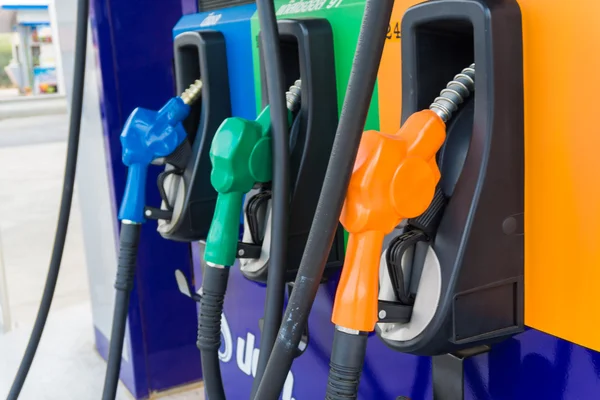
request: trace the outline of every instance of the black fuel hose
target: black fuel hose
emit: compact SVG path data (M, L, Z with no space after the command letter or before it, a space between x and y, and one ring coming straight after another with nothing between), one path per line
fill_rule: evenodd
M102 400L115 400L119 380L121 363L126 327L130 297L131 290L133 289L140 235L141 225L127 221L123 221L121 225L120 236L119 255L116 280L114 286L116 290L115 300L109 350Z
M221 318L228 281L230 267L206 265L203 272L202 289L202 295L199 309L197 341L197 346L200 351L201 357L201 362L206 391L209 400L226 400L221 373L218 353L221 343Z
M277 400L282 390L318 290L332 243L337 230L340 215L370 105L386 35L386 28L390 19L394 0L367 0L350 79L326 175L309 236L292 293L272 352L255 398L262 400Z
M282 319L286 281L286 269L290 199L290 174L288 116L285 94L287 90L285 86L280 54L280 43L273 0L257 0L257 9L261 30L262 52L264 59L265 71L272 126L273 147L272 216L272 231L266 293L264 325L261 337L259 358L251 398L255 398L254 394L261 380L273 347Z
M325 399L328 400L345 400L356 399L366 353L368 335L363 332L345 332L336 327L333 343L327 389Z
M19 396L30 369L42 336L51 306L61 265L69 222L72 201L75 181L83 101L85 74L85 65L87 46L87 32L89 8L89 0L78 0L74 70L67 153L59 214L50 263L42 297L32 332L18 370L6 400L16 400Z

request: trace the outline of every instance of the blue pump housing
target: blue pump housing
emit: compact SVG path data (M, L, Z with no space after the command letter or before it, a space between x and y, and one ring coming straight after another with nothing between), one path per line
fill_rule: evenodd
M221 32L224 36L226 41L231 104L233 116L252 120L256 119L256 110L254 90L254 80L252 58L252 48L250 20L256 10L256 5L250 4L242 6L227 8L222 10L188 15L182 17L173 30L173 39L179 34L190 31L213 30Z

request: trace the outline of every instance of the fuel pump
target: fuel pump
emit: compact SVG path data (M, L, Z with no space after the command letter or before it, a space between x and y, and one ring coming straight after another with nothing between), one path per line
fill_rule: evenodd
M220 311L216 312L217 318L206 318L213 310L209 304L219 292L224 293L228 277L219 277L212 273L216 262L230 267L238 257L247 259L260 256L260 247L252 243L239 242L239 218L244 194L257 183L265 187L276 187L273 197L273 209L278 210L273 216L273 231L279 239L271 242L267 252L273 256L269 285L265 324L267 331L276 332L281 316L285 283L280 277L284 277L285 271L281 264L285 261L287 222L288 185L289 143L286 130L292 116L286 111L280 118L280 105L285 111L285 102L279 102L286 95L271 67L269 78L270 104L255 122L247 117L228 119L218 131L219 138L213 141L211 157L214 167L211 181L216 200L215 217L207 236L204 254L205 261L211 260L211 266L204 268L200 309L198 346L201 350L207 389L210 397L223 396L217 355L219 336ZM230 42L227 58L239 57L238 64L231 67L242 69L242 54L252 54L241 30L237 30L230 24L234 19L236 24L244 25L239 18L226 20L231 11L215 17L212 13L200 21L198 35L224 17L224 26L220 27ZM230 75L232 95L243 93L245 106L250 105L248 80L235 73ZM288 92L288 107L295 110L299 107L300 95L300 82ZM233 131L240 140L237 146L228 146L228 137ZM270 51L265 58L265 67L276 58ZM183 54L188 59L183 65L194 64L198 62ZM250 11L250 6L239 8L241 14ZM183 289L188 287L179 276L178 282ZM175 38L176 45L184 35L189 35L190 31ZM260 209L260 201L257 206L248 206L247 210ZM241 47L233 54L229 51L236 46ZM234 115L241 117L239 105ZM195 49L191 51L185 49L184 41L183 52L194 53ZM177 69L178 78L185 70ZM234 182L228 182L229 177L235 177ZM253 199L258 201L265 193ZM197 216L193 222L199 225ZM253 161L243 160L250 156ZM236 126L241 121L244 127ZM277 168L273 169L270 164L275 164ZM216 394L215 388L222 393ZM204 172L210 169L200 168Z
M453 218L465 180L477 181L476 197L465 214L480 222L484 202L479 197L501 196L484 184L484 174L464 173L473 162L479 171L505 166L511 177L519 172L497 161L505 157L511 160L509 149L519 157L517 145L511 146L514 136L500 134L484 138L484 156L473 152L473 144L482 145L475 134L458 168L452 157L453 131L471 125L468 115L474 109L489 109L476 101L501 89L477 86L477 93L484 93L459 109L459 105L475 89L474 64L457 76L426 111L412 113L396 136L366 131L359 146L385 32L373 27L388 19L394 1L369 1L361 38L324 188L308 201L298 200L310 181L309 177L324 171L324 163L312 163L305 150L314 145L318 101L329 108L325 122L328 127L336 124L336 102L325 101L315 87L336 91L325 63L309 50L330 45L324 21L280 21L279 30L287 37L296 35L301 73L288 92L288 123L293 120L291 137L284 142L291 154L290 219L295 209L317 210L311 231L300 231L304 237L296 240L292 233L282 250L270 240L283 232L270 228L269 184L274 179L271 107L266 108L257 119L227 118L215 135L209 155L213 167L211 199L203 199L194 188L205 187L209 137L197 134L184 121L188 115L213 127L218 118L202 119L207 102L189 107L207 88L205 81L224 58L222 49L213 58L212 71L201 60L198 75L204 80L194 82L180 98L173 99L157 113L137 109L123 131L124 161L131 167L121 217L121 256L117 281L117 305L113 327L114 350L112 346L104 398L114 397L120 361L119 337L124 333L127 297L133 281L139 226L146 218L160 219L160 233L169 239L192 241L208 234L205 261L206 267L197 335L210 399L224 398L218 360L220 322L229 266L242 257L244 275L258 281L268 280L273 246L285 254L289 246L286 280L296 279L285 320L256 397L268 399L278 395L301 338L316 287L326 275L327 267L341 264L339 215L351 234L346 268L336 300L333 319L337 325L327 398L355 397L366 347L366 333L379 323L379 333L390 346L414 354L442 354L499 339L521 331L519 277L511 263L500 280L496 276L457 292L455 280L475 269L462 260L478 255L460 248L449 283L442 273L438 291L455 302L438 311L444 329L421 341L390 336L415 321L427 291L420 290L427 283L429 258L433 251L441 266L445 240L442 230ZM410 42L403 51L413 50L419 46L427 47L448 30L447 40L460 49L462 35L473 40L491 33L491 19L496 26L515 21L509 1L451 0L428 3L453 3L460 11L453 15L443 4L428 14L417 6L405 16L415 25L403 35ZM448 313L471 307L479 301L513 298L498 313L509 316L495 325L497 314L475 329L448 339L446 335L450 326L467 326L453 314L451 320ZM402 70L415 82L406 104L422 109L422 101L439 82L418 78L436 69L436 56L447 54L435 46L432 53L418 52L420 59ZM158 184L164 198L160 209L147 207L143 198L145 171L151 162L169 165ZM516 212L501 220L504 236L521 236L517 181L503 198ZM460 56L444 64L447 67L475 59L486 83L500 65L486 60L476 50L458 51ZM199 48L220 37L214 33L182 35L180 60L188 57L190 46ZM194 210L215 207L213 223L201 225ZM416 243L430 245L420 261L417 248L411 266L406 266L410 247ZM238 235L244 193L246 196L244 240L240 244ZM471 220L457 229L464 240L473 238ZM179 86L196 75L179 67ZM407 226L389 236L401 220L408 219ZM310 212L297 214L305 229ZM319 27L317 36L306 35L307 27ZM493 296L463 301L484 291ZM493 50L503 52L515 35ZM341 206L346 186L350 187L343 211ZM358 157L352 178L349 175L358 150ZM506 150L492 155L492 147Z
M341 220L350 233L347 260L338 289L332 320L336 325L327 398L356 398L366 344L366 334L378 323L378 333L391 348L408 353L433 356L434 399L464 399L461 371L464 358L482 351L478 346L489 345L523 331L522 295L523 251L522 219L523 205L523 130L520 13L515 1L492 2L467 0L428 2L413 7L405 13L402 24L404 126L395 137L365 132L359 151ZM435 138L435 126L426 120L428 129L412 135L408 132L423 112L409 114L420 107L450 65L466 61L473 56L478 67L475 75L475 63L456 75L430 107L432 119L448 123L448 137L423 153L425 137ZM416 158L422 165L421 171L410 171L410 180L403 180L409 169L403 164ZM386 252L380 253L386 236L406 217L406 225L387 239ZM409 151L404 151L393 140L419 138L404 144ZM473 90L476 96L459 108ZM510 32L501 32L503 27L511 26ZM413 205L402 213L401 206ZM444 51L448 44L445 39L454 46ZM456 120L449 120L458 111ZM385 156L395 159L394 165Z
M432 356L434 399L463 399L462 387L464 358L489 350L489 346L523 331L524 209L524 145L521 13L516 1L445 0L419 4L406 10L402 22L403 120L420 107L450 66L473 59L477 66L477 78L473 86L475 95L462 106L448 126L448 138L438 154L441 176L434 200L428 210L417 218L408 219L405 226L388 235L379 262L379 309L377 332L388 346L401 352ZM451 95L459 88L452 82L442 93L441 98ZM446 100L443 107L436 110L444 114L450 109ZM396 310L403 308L408 312L401 317Z
M133 196L127 196L127 189L120 217L125 221L139 221L139 209L143 208L143 217L158 220L158 231L164 238L177 241L192 242L207 239L209 254L212 245L214 253L218 256L219 252L214 247L215 240L223 239L237 244L239 234L240 210L236 205L242 202L236 187L228 187L226 174L210 174L211 161L223 167L223 151L231 150L227 145L210 149L218 130L223 136L228 127L235 129L235 121L247 121L243 129L245 142L240 144L242 153L247 149L248 140L258 139L252 135L259 132L259 142L253 159L257 164L249 165L252 176L261 182L270 178L271 171L270 164L270 123L267 110L257 122L237 118L227 119L235 112L238 116L246 111L233 103L230 94L235 97L247 87L231 87L229 81L232 76L227 65L238 59L239 39L233 25L222 31L203 28L201 23L200 29L188 29L184 23L174 38L174 64L177 89L189 87L181 97L186 107L179 110L177 98L170 101L174 106L169 108L166 113L173 127L167 129L169 134L152 138L152 151L152 164L165 165L165 171L160 174L157 182L162 201L161 207L149 207L140 199L136 204L136 219L125 218L125 207ZM121 233L122 255L120 262L135 265L135 238L138 234L135 224L124 224ZM118 379L119 367L109 354L110 383L108 375L104 393L110 392ZM119 331L123 329L127 308L116 310L112 336L119 338ZM203 280L203 296L195 298L200 302L211 303L211 277L208 271ZM206 342L201 339L210 334L200 328L207 309L201 303L197 346L204 351ZM129 133L130 126L140 125L136 121L127 123L122 138L124 148L124 163L128 162L125 153L131 150L132 143L125 140ZM211 371L218 371L218 357L216 369L204 366L206 382L213 382ZM218 220L224 222L225 230L211 223L213 214L219 215ZM238 8L240 14L252 13L252 6ZM130 291L131 284L123 285L118 280L116 287L121 291L124 285ZM234 175L241 170L239 163L232 167ZM178 276L178 285L185 285L185 277ZM242 186L246 177L242 171ZM133 114L129 121L135 120L137 116ZM157 152L159 146L168 148ZM226 47L226 35L230 43ZM223 130L218 129L223 122ZM221 329L217 326L217 336Z
M392 135L371 131L365 132L362 138L341 216L342 223L350 234L347 249L348 253L336 295L332 319L336 327L330 365L326 399L356 398L366 350L367 334L374 330L376 322L382 317L400 321L410 321L412 309L402 302L384 304L388 308L378 307L379 273L379 261L385 235L390 233L402 220L421 216L433 202L441 175L435 157L446 138L446 125L453 114L474 89L475 69L474 63L455 77L435 100L427 110L418 112L410 116L396 134Z
M464 0L428 2L407 12L403 22L403 41L405 124L398 137L406 136L403 144L398 144L393 137L365 133L364 149L359 154L349 195L342 218L358 235L350 238L346 263L364 261L363 268L347 268L337 294L333 320L337 325L327 398L355 397L364 355L365 331L372 331L378 321L387 319L404 325L413 318L412 297L408 286L413 277L395 268L396 283L389 285L392 295L380 303L377 298L380 254L386 232L390 231L403 219L408 218L411 224L420 226L423 232L409 231L403 242L396 240L388 259L403 258L402 248L421 241L437 221L445 230L452 226L453 236L434 240L442 246L457 242L453 258L443 275L450 274L452 290L441 298L456 300L437 309L443 314L448 328L464 326L461 336L450 336L448 330L432 329L433 342L420 342L422 352L418 351L417 340L404 342L407 351L417 354L440 354L502 339L522 330L522 285L522 235L519 228L522 206L522 90L521 65L518 61L515 71L502 73L504 81L500 85L498 75L509 68L501 63L520 56L520 29L512 30L507 27L520 27L520 13L514 1L489 2ZM305 290L308 299L291 298L275 349L267 367L271 389L263 383L259 389L260 398L275 398L281 375L274 369L291 366L290 348L299 338L298 332L291 332L292 325L304 322L304 311L310 309L310 290ZM464 142L464 136L452 134L452 139L442 151L443 157L435 157L444 141L445 122L473 89L479 95L464 106L462 111L472 109L472 104L481 104L477 109L482 110L468 150L451 157L452 148ZM369 152L385 154L394 146L410 167L393 168L389 182L379 185L366 177L372 177L377 166L367 167ZM309 240L297 281L313 280L322 274L324 248ZM449 67L457 71L474 60L478 66L478 86L474 80L474 65L464 70L436 99L430 111L414 114L416 110L423 109L441 88ZM345 182L335 183L326 179L321 201L327 192L331 204L345 189ZM497 312L471 324L476 309L498 301ZM454 286L460 277L462 283L477 282L482 286L457 294ZM407 200L396 182L405 182L406 186L418 188L416 196ZM466 252L457 240L465 235L478 244ZM462 114L447 127L452 131L469 123ZM484 256L493 258L494 268L483 267L482 247L492 251ZM313 228L320 222L326 229L334 223L317 212ZM445 191L452 178L459 177L450 201ZM381 214L369 213L364 205L370 204L379 210L387 204L388 211ZM500 265L502 258L499 252L511 252L506 266ZM468 272L468 263L490 273ZM479 221L477 239L471 231L473 220ZM449 212L450 202L456 207L460 203L463 211ZM387 195L365 191L370 185L372 190L383 190ZM338 160L332 156L327 176ZM352 144L348 143L349 158L354 159ZM499 181L509 184L509 188L503 193ZM435 78L427 81L421 78L426 73ZM362 61L359 46L355 63ZM309 259L320 267L308 268ZM363 30L369 21L368 5ZM412 17L416 22L404 33ZM311 232L311 238L327 239ZM387 10L380 20L389 20ZM295 315L288 326L291 309ZM433 137L431 144L425 141L425 137ZM384 142L397 143L389 147L384 146ZM411 49L414 59L405 55ZM503 33L501 27L506 27L510 32ZM496 240L499 248L492 250ZM420 135L431 130L432 135ZM379 41L369 40L372 46ZM413 129L420 134L409 134Z
M272 215L276 206L271 204L272 193L278 194L280 190L269 175L262 180L249 175L244 187L237 186L235 202L225 214L219 215L219 200L206 246L205 258L206 264L202 289L203 297L200 314L199 344L204 362L205 379L209 397L223 398L224 394L218 368L217 352L219 343L218 329L207 328L219 323L228 272L219 266L231 266L236 258L241 259L241 271L248 279L268 283L262 339L255 381L256 389L269 355L269 343L273 342L280 322L284 299L274 300L275 292L282 297L285 283L294 280L308 235L310 220L316 207L337 124L338 107L332 30L328 21L321 18L279 21L275 41L285 60L282 67L284 82L289 88L286 95L288 112L294 117L289 139L290 187L289 211L286 216L290 220L289 231L272 228ZM233 127L233 122L240 120L232 119L222 124L213 143L213 182L220 196L231 195L230 188L221 187L217 180L231 179L228 183L234 186L248 162L252 165L254 150L244 156L237 149L236 138L226 149L220 148L219 143L224 142L225 132L242 141L243 129ZM273 83L268 66L270 53L262 50L273 46L261 45L261 72L264 104L271 103ZM342 227L336 227L336 241L328 260L328 270L335 271L341 266L343 239ZM235 216L240 209L241 194L248 191L244 208L245 226L242 243L237 242ZM280 266L271 259L272 251L280 246L273 241L274 236L285 241L287 250L284 264ZM269 108L265 108L258 120L264 127ZM270 168L269 158L262 153L258 158ZM259 43L268 38L267 30L261 30ZM274 22L274 11L270 10L269 20ZM278 163L273 162L273 170L280 170ZM273 151L273 159L282 153ZM233 170L234 163L243 169ZM211 293L212 299L206 296L207 291ZM223 228L225 219L229 228ZM265 23L261 16L261 29ZM240 160L249 156L249 161Z

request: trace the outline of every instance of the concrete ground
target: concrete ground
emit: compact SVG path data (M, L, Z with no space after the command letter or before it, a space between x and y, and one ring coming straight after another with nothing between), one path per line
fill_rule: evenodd
M8 391L27 342L41 296L52 247L60 197L66 147L67 115L63 114L0 120L0 248L5 266L12 323L10 332L3 335L0 330L0 398L4 398ZM50 317L37 355L20 399L59 400L76 400L98 399L101 393L105 368L105 363L95 350L77 192L74 199L63 262ZM160 398L180 400L203 398L202 390L197 389ZM117 399L131 399L130 395L121 384Z

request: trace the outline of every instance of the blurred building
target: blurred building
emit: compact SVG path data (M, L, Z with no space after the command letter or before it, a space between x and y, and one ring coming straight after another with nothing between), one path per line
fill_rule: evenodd
M64 86L62 80L62 66L60 58L60 51L57 38L56 17L54 6L54 0L0 0L0 8L3 18L0 19L0 31L11 31L13 35L12 40L13 55L10 64L5 67L5 71L21 93L37 95L59 93L64 93Z

